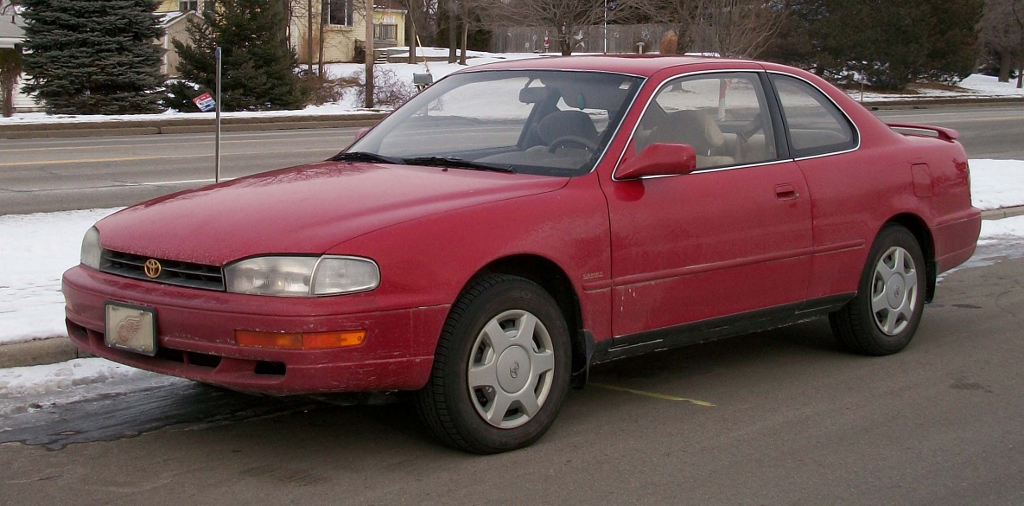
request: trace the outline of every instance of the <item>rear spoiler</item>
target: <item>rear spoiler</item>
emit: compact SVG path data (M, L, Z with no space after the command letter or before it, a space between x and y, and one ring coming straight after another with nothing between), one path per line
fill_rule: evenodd
M935 132L938 136L938 138L948 141L953 141L957 139L959 135L956 130L940 127L906 123L886 123L891 128L930 131Z

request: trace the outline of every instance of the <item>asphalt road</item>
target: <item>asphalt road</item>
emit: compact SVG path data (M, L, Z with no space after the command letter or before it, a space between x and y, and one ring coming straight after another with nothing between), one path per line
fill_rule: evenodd
M408 403L346 407L310 398L283 400L249 397L193 385L166 387L29 412L0 421L0 441L23 441L0 445L0 504L169 504L702 504L925 504L1018 505L1024 503L1024 352L1020 339L1024 310L1024 258L954 272L940 283L936 302L928 306L916 338L903 353L879 359L840 352L823 320L599 366L588 389L571 394L552 430L536 446L490 458L467 455L436 445L418 424ZM679 398L701 400L714 406L695 405Z
M10 214L124 206L176 191L213 183L213 134L182 134L124 137L101 137L66 139L0 140L0 214ZM222 177L234 177L326 159L350 144L357 128L281 131L224 134ZM877 115L889 121L926 123L958 129L970 157L1024 159L1024 105L1009 106L948 106L925 109L876 111Z

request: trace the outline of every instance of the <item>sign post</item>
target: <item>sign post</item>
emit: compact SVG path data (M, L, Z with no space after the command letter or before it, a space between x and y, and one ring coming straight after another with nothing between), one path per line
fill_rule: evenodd
M215 92L216 96L215 101L216 114L215 141L215 183L219 183L219 179L221 170L221 144L220 140L221 136L221 90L222 56L222 51L221 47L217 47L215 51L216 61L216 77Z

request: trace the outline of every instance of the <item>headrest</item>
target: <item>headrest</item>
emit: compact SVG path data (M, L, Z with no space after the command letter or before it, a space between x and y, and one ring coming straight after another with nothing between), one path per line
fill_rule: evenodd
M554 112L544 117L538 125L538 134L545 144L549 144L560 137L567 136L576 136L594 142L598 141L598 132L592 120L586 113L571 110Z

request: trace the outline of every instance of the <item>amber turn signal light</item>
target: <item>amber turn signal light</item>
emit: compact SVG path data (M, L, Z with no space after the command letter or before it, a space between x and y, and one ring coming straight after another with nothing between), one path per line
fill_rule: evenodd
M366 330L311 333L282 333L236 330L235 335L236 341L239 346L292 350L317 350L341 348L359 346L365 342Z

